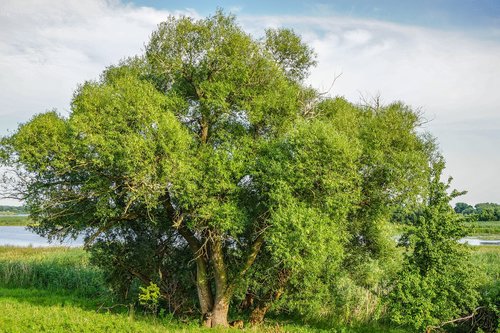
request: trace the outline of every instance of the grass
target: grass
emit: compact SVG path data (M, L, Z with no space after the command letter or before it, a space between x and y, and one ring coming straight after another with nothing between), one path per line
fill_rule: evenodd
M486 236L498 239L500 239L500 221L480 221L476 222L465 222L464 224L467 228L469 235L474 236Z
M99 308L97 302L70 294L49 292L45 290L29 289L12 289L0 288L0 331L5 333L44 332L162 332L234 332L241 331L234 329L207 329L201 328L196 320L181 322L169 317L157 318L141 315L131 315L127 312L112 313L105 311L95 311ZM376 324L353 327L345 327L337 329L329 328L324 329L299 323L287 322L283 324L272 321L266 325L256 328L247 327L243 331L251 332L276 333L290 332L305 333L313 332L374 333L405 333L404 329L391 328Z
M31 221L28 216L10 215L0 215L0 226L25 226L30 225Z
M181 322L168 316L157 318L146 316L138 311L133 315L129 315L126 307L116 307L111 311L96 311L114 303L104 284L102 273L90 264L88 254L81 249L57 248L36 248L0 247L0 314L0 332L142 332L236 332L230 328L217 330L200 328L197 318L192 318L185 322ZM307 332L380 333L400 333L409 332L402 328L386 326L376 322L352 327L341 326L336 328L312 323L307 324L296 318L277 318L268 320L266 325L258 328L244 328L249 332ZM500 247L488 246L473 247L472 259L474 264L483 267L486 273L485 284L494 283L500 278Z
M80 300L70 295L50 293L46 291L23 289L0 289L0 314L0 327L3 332L74 332L168 332L173 330L167 328L171 323L155 320L148 320L148 318L140 318L136 320L126 314L99 313L94 310L82 308Z
M105 286L102 273L90 264L88 254L81 249L56 247L46 248L28 248L4 246L0 248L0 322L0 332L206 332L215 331L200 328L197 318L192 318L187 322L180 322L169 317L153 318L139 313L132 317L125 307L115 307L112 312L96 311L104 304L104 308L115 304ZM256 332L336 332L334 328L303 324L299 321L275 319L258 328L245 328L245 331ZM375 324L354 327L342 327L336 331L345 333L380 332L402 333L406 331ZM214 332L226 332L235 330L225 329Z
M70 295L60 295L38 290L16 289L0 289L0 325L1 331L6 333L43 332L80 332L84 333L89 332L185 332L240 332L236 329L202 329L195 320L185 323L167 317L161 318L155 318L144 316L132 316L127 313L120 313L98 312L92 309L82 307L80 301ZM390 328L379 325L374 325L335 329L321 329L298 323L292 323L280 324L272 322L266 325L256 328L244 328L243 331L252 332L264 332L274 333L291 332L306 333L310 332L377 333L387 332L392 333L405 333L403 329Z
M100 270L90 265L88 255L81 249L57 248L28 248L8 247L0 247L0 287L13 288L36 288L53 291L71 291L72 293L87 297L98 298L106 297L107 291L103 281L103 275Z
M472 246L472 255L471 259L475 265L479 265L484 271L489 282L500 282L500 246Z

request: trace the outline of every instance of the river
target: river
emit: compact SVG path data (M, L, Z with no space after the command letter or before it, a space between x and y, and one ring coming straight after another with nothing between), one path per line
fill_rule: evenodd
M77 247L83 246L83 237L80 237L75 240L71 239L67 239L61 243L57 241L51 243L46 239L28 230L22 226L0 226L0 246L10 245L12 246L29 247L27 246L38 247L58 246ZM458 241L461 243L466 243L473 246L485 245L496 246L500 246L500 239L488 240L472 237L465 237Z
M80 237L75 240L71 239L67 239L62 242L56 241L49 243L48 239L40 236L28 230L22 226L0 226L0 246L10 245L12 246L29 247L27 246L38 247L60 246L73 247L78 247L83 246L83 239L84 238Z

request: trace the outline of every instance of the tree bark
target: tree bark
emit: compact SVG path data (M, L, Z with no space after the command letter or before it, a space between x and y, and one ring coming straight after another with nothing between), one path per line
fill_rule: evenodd
M204 319L203 325L207 327L211 327L210 316L209 314L213 306L213 297L208 278L206 263L204 262L202 263L197 261L197 289L200 306L201 311Z
M215 299L214 306L212 310L212 327L227 327L229 326L227 318L229 303L231 296L227 286L227 272L224 261L223 253L222 240L220 236L215 233L211 233L210 237L211 239L211 253L215 285Z
M211 328L211 312L214 302L208 274L207 260L202 252L202 249L199 242L189 229L183 225L178 228L179 233L185 238L189 245L196 262L197 276L196 280L198 297L203 318L203 325Z
M201 126L201 132L200 139L203 144L207 144L206 143L208 140L208 123L207 125L204 121Z
M211 323L211 327L229 327L228 318L229 303L228 300L222 299L214 305L214 307L212 311Z
M200 307L202 313L204 326L211 327L211 312L214 303L213 296L208 275L208 266L207 259L199 240L195 236L193 233L183 222L184 218L182 212L177 212L174 208L171 202L171 198L167 189L163 197L168 217L172 221L173 226L186 241L192 252L196 263L196 280L197 290Z

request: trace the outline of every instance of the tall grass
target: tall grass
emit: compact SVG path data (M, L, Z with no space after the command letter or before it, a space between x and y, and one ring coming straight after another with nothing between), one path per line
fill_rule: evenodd
M0 332L10 333L39 332L52 332L56 333L77 332L87 333L102 332L150 332L154 333L178 331L185 331L180 325L175 328L166 321L148 318L131 318L126 313L114 314L103 312L96 312L95 309L82 307L69 295L61 296L45 291L18 289L0 289Z
M135 319L128 316L126 310L109 313L96 312L107 293L102 272L90 264L88 255L81 249L69 248L36 248L0 247L0 332L183 332L230 332L235 330L207 330L200 328L198 319L194 316L188 320L187 324L168 317L153 318L137 314ZM338 332L351 333L369 332L380 333L384 332L401 333L406 329L380 325L380 322L370 320L380 318L380 301L377 296L365 289L358 286L347 279L339 281L338 292L342 294L342 301L334 307L336 312L335 321L309 321L305 324L302 317L270 318L265 326L255 329L244 328L247 332ZM488 286L500 280L500 247L483 246L473 247L472 264L481 266L485 273L484 285Z
M34 288L47 290L71 292L81 296L90 297L102 296L108 292L105 286L103 272L89 264L87 253L80 249L52 248L28 248L0 247L0 287L11 288Z
M230 329L208 329L200 327L198 320L194 319L187 321L179 321L167 316L154 318L140 315L133 317L125 313L97 312L91 308L87 309L75 304L70 296L63 298L45 291L17 289L0 289L0 332L10 333L39 332L52 332L56 333L77 332L85 333L116 332L155 333L166 332L238 332L242 330ZM404 329L393 328L374 324L349 327L321 327L305 324L298 321L289 321L279 322L272 320L257 328L244 327L243 331L258 333L283 333L287 332L308 333L316 332L343 333L405 333ZM44 303L43 300L51 300Z
M472 249L472 263L479 266L484 272L486 276L486 282L493 282L500 283L500 246L473 246Z
M25 226L30 225L31 221L28 216L9 215L11 216L0 216L0 226Z
M500 235L500 221L481 221L477 222L465 222L464 225L466 226L468 234L471 235L476 235L493 234Z

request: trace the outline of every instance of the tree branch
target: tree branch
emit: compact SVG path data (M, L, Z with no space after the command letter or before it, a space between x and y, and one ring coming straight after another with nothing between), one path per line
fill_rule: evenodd
M264 238L261 232L257 237L252 244L251 248L246 261L242 268L235 279L226 290L226 296L229 297L234 291L238 284L244 277L247 272L251 267L255 261L258 254L259 253L264 241Z
M448 321L442 323L436 326L428 326L426 329L426 333L429 333L436 329L440 328L448 324L454 323L457 322L468 321L466 320L473 319L476 315L478 310L479 310L484 307L481 306L481 307L476 308L472 313L472 314L462 317Z

